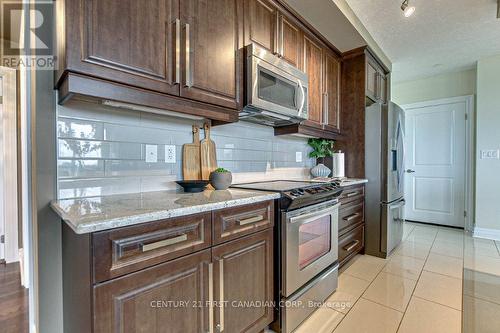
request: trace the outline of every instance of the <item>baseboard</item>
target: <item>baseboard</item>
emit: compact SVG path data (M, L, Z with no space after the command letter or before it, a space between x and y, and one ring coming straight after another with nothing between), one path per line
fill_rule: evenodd
M494 229L482 228L474 227L473 237L482 238L493 240L500 241L500 229Z

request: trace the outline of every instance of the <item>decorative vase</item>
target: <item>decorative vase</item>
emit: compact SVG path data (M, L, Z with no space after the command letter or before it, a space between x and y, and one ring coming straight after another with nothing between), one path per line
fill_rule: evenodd
M216 190L226 190L231 185L232 181L232 173L230 172L212 172L209 177L210 183Z
M320 163L311 169L311 175L315 178L319 178L317 177L324 178L330 176L331 170L322 163Z

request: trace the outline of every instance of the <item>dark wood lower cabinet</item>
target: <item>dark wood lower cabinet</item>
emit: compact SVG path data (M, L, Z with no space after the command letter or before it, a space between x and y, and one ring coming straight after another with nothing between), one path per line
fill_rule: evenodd
M209 332L209 317L207 304L209 299L209 275L208 268L211 261L211 255L210 250L205 250L195 254L152 267L135 273L94 286L94 333L118 332L129 333L141 332L154 333L175 333L179 332L190 333Z
M215 293L217 301L223 301L225 305L218 308L215 316L219 331L228 332L259 332L273 321L273 309L270 305L273 298L273 230L269 230L215 247L212 250L214 265Z
M64 333L137 333L205 333L209 332L254 333L261 332L274 320L273 301L273 271L274 267L273 248L273 202L269 201L225 210L174 218L89 234L77 235L67 225L63 223L63 269ZM219 238L220 244L216 244L211 236L217 223L221 223L220 217L236 211L242 220L252 214L262 205L267 228L246 229L241 236L227 241ZM122 252L142 264L130 266L126 262L107 260ZM118 274L100 274L96 280L96 273L106 271L101 268L116 265L126 267ZM122 247L113 253L113 241Z
M364 251L365 231L365 215L364 211L365 205L365 190L364 185L352 185L354 186L345 187L343 192L340 197L341 206L339 212L339 260L340 266L343 266L359 253Z

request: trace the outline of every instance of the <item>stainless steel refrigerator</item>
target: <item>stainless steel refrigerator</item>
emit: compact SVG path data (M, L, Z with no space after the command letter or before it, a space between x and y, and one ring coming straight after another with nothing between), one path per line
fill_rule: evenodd
M366 108L365 118L365 174L368 181L366 185L366 202L365 253L385 258L400 244L403 234L404 210L405 203L404 190L404 111L397 105L390 101L386 106L376 103Z

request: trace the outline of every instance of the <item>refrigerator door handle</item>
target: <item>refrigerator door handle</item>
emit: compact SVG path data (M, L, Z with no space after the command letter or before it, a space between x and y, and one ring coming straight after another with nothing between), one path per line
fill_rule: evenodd
M394 204L391 204L389 207L390 210L392 210L402 207L406 204L406 202L404 199Z

